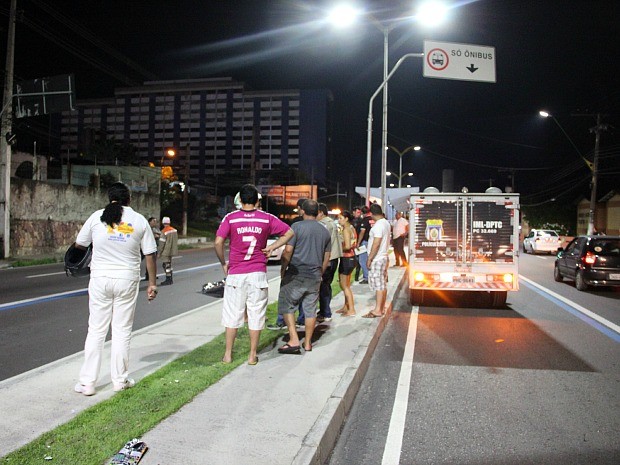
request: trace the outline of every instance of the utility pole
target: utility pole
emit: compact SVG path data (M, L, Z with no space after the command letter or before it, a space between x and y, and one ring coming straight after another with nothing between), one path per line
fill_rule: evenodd
M589 130L595 134L595 140L594 157L592 170L591 193L589 212L589 217L587 234L589 235L594 233L595 223L595 215L597 191L598 165L598 161L600 141L600 136L601 132L608 129L608 124L602 124L602 116L599 112L597 115L597 125Z
M9 16L6 57L5 74L5 82L3 98L2 114L0 122L0 234L2 234L3 258L8 258L10 255L10 190L11 168L11 148L6 138L6 136L12 132L12 110L13 88L14 59L15 37L16 9L16 0L11 0Z

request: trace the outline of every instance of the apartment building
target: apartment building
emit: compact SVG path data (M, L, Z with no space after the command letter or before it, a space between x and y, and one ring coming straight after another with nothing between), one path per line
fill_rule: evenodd
M142 87L116 88L114 98L77 101L77 111L64 111L61 116L61 150L71 158L86 152L96 139L111 139L134 146L142 160L159 165L167 148L172 147L177 149L179 159L176 163L182 165L189 153L190 179L204 185L207 179L238 170L250 170L252 165L258 173L276 168L297 168L319 183L326 181L329 152L331 103L333 98L328 90L280 90L258 91L247 90L245 83L228 78L202 79L146 82Z

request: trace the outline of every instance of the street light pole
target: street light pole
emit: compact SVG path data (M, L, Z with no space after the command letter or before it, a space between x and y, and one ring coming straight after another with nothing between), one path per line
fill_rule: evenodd
M3 238L3 258L8 258L10 255L10 190L11 168L11 148L5 136L12 131L12 111L15 37L16 11L16 0L11 0L9 15L4 86L2 114L0 120L0 233Z
M608 126L606 124L602 124L602 116L599 112L597 115L597 125L589 130L595 133L595 138L594 159L592 163L584 157L579 150L568 134L553 115L545 111L540 111L539 114L546 118L551 117L562 131L576 151L591 171L592 172L591 185L591 191L589 209L587 234L589 235L594 233L595 225L595 217L597 190L598 172L598 160L600 140L600 135L603 130L607 130ZM575 116L593 116L589 114L576 114Z
M370 98L369 105L367 131L367 148L366 171L366 205L370 205L370 184L371 164L372 142L372 105L376 96L381 92L394 73L407 58L418 57L424 57L424 53L409 53L400 58L381 84ZM381 173L383 183L385 183L385 171ZM386 148L384 145L381 153L386 153ZM381 198L382 202L384 202L385 198ZM383 191L382 196L385 194Z
M387 79L388 73L389 47L388 38L390 30L389 26L383 26L382 30L384 37L384 41L383 45L384 49L383 66L383 80L385 84L383 91L383 118L382 123L381 162L381 203L384 210L386 207L386 185L387 155L387 143L388 107L388 86Z
M401 180L404 176L402 172L402 161L403 157L407 152L412 151L417 151L421 150L421 147L417 145L412 145L406 148L402 152L395 147L390 145L386 145L386 152L388 148L396 152L399 156L399 183L398 187L401 188ZM409 173L408 175L413 175Z
M185 149L185 167L183 197L183 203L182 226L182 235L186 237L187 235L187 228L188 206L189 175L190 169L189 163L190 159L190 145L188 142Z

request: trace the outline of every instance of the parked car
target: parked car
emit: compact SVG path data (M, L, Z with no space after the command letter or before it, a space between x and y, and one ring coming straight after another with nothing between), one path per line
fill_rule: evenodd
M528 235L524 238L523 245L524 253L533 253L531 254L544 253L555 254L561 245L561 239L555 230L546 230L532 229Z
M285 246L282 246L278 248L272 251L272 252L268 258L268 262L279 262L281 259L282 254ZM274 243L279 237L280 236L270 236L268 239L267 244L268 246Z
M559 249L554 268L554 280L561 283L565 278L575 281L576 288L581 291L587 290L589 286L609 286L620 287L620 236L588 235L590 236L579 236L569 243L565 249Z

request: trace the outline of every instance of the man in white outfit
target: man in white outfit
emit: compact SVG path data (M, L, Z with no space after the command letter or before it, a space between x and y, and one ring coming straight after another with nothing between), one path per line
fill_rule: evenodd
M368 259L367 264L369 272L369 284L371 291L376 291L376 305L374 310L369 312L362 317L367 318L374 318L383 316L387 293L387 269L389 244L391 233L391 228L389 223L384 217L381 206L377 204L371 204L370 211L374 224L370 230L368 246Z

